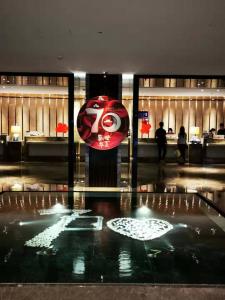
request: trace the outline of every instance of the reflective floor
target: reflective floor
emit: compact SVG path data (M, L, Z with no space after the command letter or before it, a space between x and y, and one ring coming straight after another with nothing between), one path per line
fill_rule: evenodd
M167 164L163 165L147 163L139 163L137 173L137 191L150 192L188 192L225 191L225 165L188 165ZM67 163L63 162L27 162L25 163L14 163L9 164L1 163L0 168L0 191L20 190L23 191L36 190L43 191L63 191L67 190L68 174ZM121 176L118 190L122 190L131 191L131 166L126 163L121 163ZM75 190L82 190L87 188L84 163L80 163L74 176Z
M36 192L4 192L0 197L0 282L37 282L90 283L144 283L225 284L225 218L195 194L169 193L98 193Z

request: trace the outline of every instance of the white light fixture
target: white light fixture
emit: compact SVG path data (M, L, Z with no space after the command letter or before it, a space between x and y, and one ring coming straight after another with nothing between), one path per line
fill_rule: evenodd
M190 133L194 135L199 135L200 131L199 127L192 126L191 128L190 126Z
M190 138L191 143L200 143L200 140L198 136L200 133L200 128L195 126L191 126L193 127L190 127L190 134L192 135L191 140Z
M150 209L145 205L142 206L137 209L136 216L139 218L145 218L149 217L147 218L151 217L151 213L152 213L151 209Z
M122 79L125 80L133 80L134 74L130 73L123 73L122 75Z
M11 132L13 141L19 141L19 135L21 131L21 127L18 125L12 125L11 128Z
M23 187L22 184L18 183L16 183L11 186L11 191L22 191Z
M73 73L75 77L80 78L85 78L86 76L86 72L78 71L74 71Z

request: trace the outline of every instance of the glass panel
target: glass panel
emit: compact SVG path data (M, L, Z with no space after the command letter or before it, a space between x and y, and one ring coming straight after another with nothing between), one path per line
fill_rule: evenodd
M186 178L186 184L190 190L191 185L197 186L197 190L208 189L208 181L204 182L199 186L199 178L202 174L201 168L196 169L196 181L190 180L187 169L183 166L181 173L179 168L186 163L195 164L210 163L225 163L225 130L223 125L225 118L225 89L216 87L223 81L216 79L197 79L193 78L187 79L176 79L177 87L170 88L174 78L164 78L164 87L158 87L161 79L156 78L156 83L157 87L152 88L143 85L143 82L149 82L153 78L145 76L145 78L139 80L139 94L138 111L139 115L138 124L138 186L153 184L160 181L162 185L169 182L177 182L182 181L181 176ZM215 185L217 189L222 187L218 181ZM163 122L163 129L157 130L160 127L159 122ZM185 133L179 134L182 126L184 127ZM201 172L200 176L197 178L198 172ZM208 172L206 178L210 177Z
M67 185L68 177L68 168L67 164L68 156L68 87L50 86L50 82L49 77L35 76L2 76L0 96L0 154L1 164L0 189L3 190L45 189L46 185L50 184L61 185L60 189ZM4 79L10 80L6 85Z

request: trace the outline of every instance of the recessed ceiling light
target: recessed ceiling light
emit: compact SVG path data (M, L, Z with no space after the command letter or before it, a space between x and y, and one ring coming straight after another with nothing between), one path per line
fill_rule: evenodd
M204 92L204 89L201 89L201 92Z
M220 92L219 88L218 90L217 88L217 92Z
M126 80L132 80L134 76L134 74L130 73L123 73L122 76L123 79Z
M75 77L81 78L85 78L86 76L86 72L78 71L74 71L73 73Z

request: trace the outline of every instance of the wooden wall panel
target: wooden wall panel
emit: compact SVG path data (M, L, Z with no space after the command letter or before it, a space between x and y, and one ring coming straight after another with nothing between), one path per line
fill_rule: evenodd
M68 125L69 125L68 122L68 99L66 98L64 98L64 115L63 113L64 117L64 123ZM63 135L67 137L68 137L68 133L67 133L65 134ZM76 128L76 119L74 125Z
M161 116L161 121L163 121L164 115L164 100L163 98L160 102L159 100L160 104L159 102L159 107L160 111L159 112Z
M203 125L203 131L209 131L210 127L210 102L209 100L205 100L204 98L204 105L203 103L204 108L204 112Z
M155 117L156 129L159 128L159 122L162 121L162 111L161 100L155 100Z
M41 98L37 98L36 101L36 122L37 126L36 130L41 133L43 133L43 99Z
M51 106L50 113L50 122L49 120L50 126L50 136L56 136L56 129L55 131L56 127L56 103L55 99L50 99L50 108Z
M225 100L221 99L212 100L200 98L189 101L188 99L178 99L172 98L169 102L168 98L156 99L150 99L140 100L139 105L139 110L145 110L149 112L149 119L151 126L150 137L153 138L155 134L155 130L159 127L159 122L164 121L166 131L170 126L177 134L181 125L183 125L188 133L188 127L195 126L200 127L200 132L207 131L213 127L218 129L220 123L224 122L225 114ZM44 133L45 136L56 136L55 128L59 122L68 124L68 99L66 98L50 99L46 96L42 98L33 96L29 99L29 95L15 96L0 95L0 133L9 133L11 125L19 124L23 131L21 137L23 138L26 132L32 130L37 130ZM132 101L127 101L129 104L130 119L132 123ZM67 132L64 136L68 136ZM59 134L57 135L61 136L64 134ZM50 104L51 109L48 108Z
M9 111L8 108L9 102L9 98L4 96L2 98L2 133L3 133L7 134L8 132L8 120L9 116L8 115Z
M150 138L154 138L155 137L156 125L156 119L155 121L156 117L155 105L155 101L153 100L149 100L151 101L150 104L150 110L149 121L151 125L150 134Z
M217 107L216 109L217 113L217 129L219 129L220 122L221 123L225 122L224 121L223 114L223 102L225 102L221 100L217 100L217 105L216 103Z
M16 125L15 123L16 107L16 99L17 98L13 97L11 99L10 97L9 104L9 118L8 122L9 120L8 126L9 124L9 132L11 135L11 127L12 125Z
M176 118L175 113L175 100L170 100L170 104L169 115L169 127L173 129L174 133L175 131L175 116Z
M23 125L22 108L22 97L17 97L16 99L16 103L15 120L15 124L17 124L21 126L21 131L19 137L19 139L23 139Z
M31 130L30 129L30 115L29 102L29 98L25 97L27 98L22 98L23 108L23 136L25 136L27 131Z
M163 101L163 116L164 128L167 132L168 131L169 125L169 101Z
M182 124L185 128L185 130L189 138L189 129L188 131L189 125L189 100L183 100L183 124Z
M182 106L182 101L180 100L176 100L176 124L175 133L178 134L181 126L183 125L183 121Z
M43 114L44 130L44 135L46 136L50 136L50 128L49 124L50 120L50 112L49 99L44 99L43 108Z
M56 124L61 123L63 123L63 106L62 99L56 99L56 105L57 115ZM57 136L63 136L63 133L57 133Z
M214 100L215 101L211 101L211 105L210 120L210 128L217 128L217 121L216 106L216 101Z
M37 103L36 98L29 98L30 115L30 131L36 131L37 129Z
M2 132L2 97L0 97L0 132Z
M191 138L192 134L190 132L190 128L195 126L195 100L190 100L189 103L189 135Z
M223 121L225 124L225 98L223 101Z
M196 126L200 128L200 135L202 134L203 130L203 105L202 107L203 101L198 101L197 99L196 104L196 112L195 116L196 120Z

